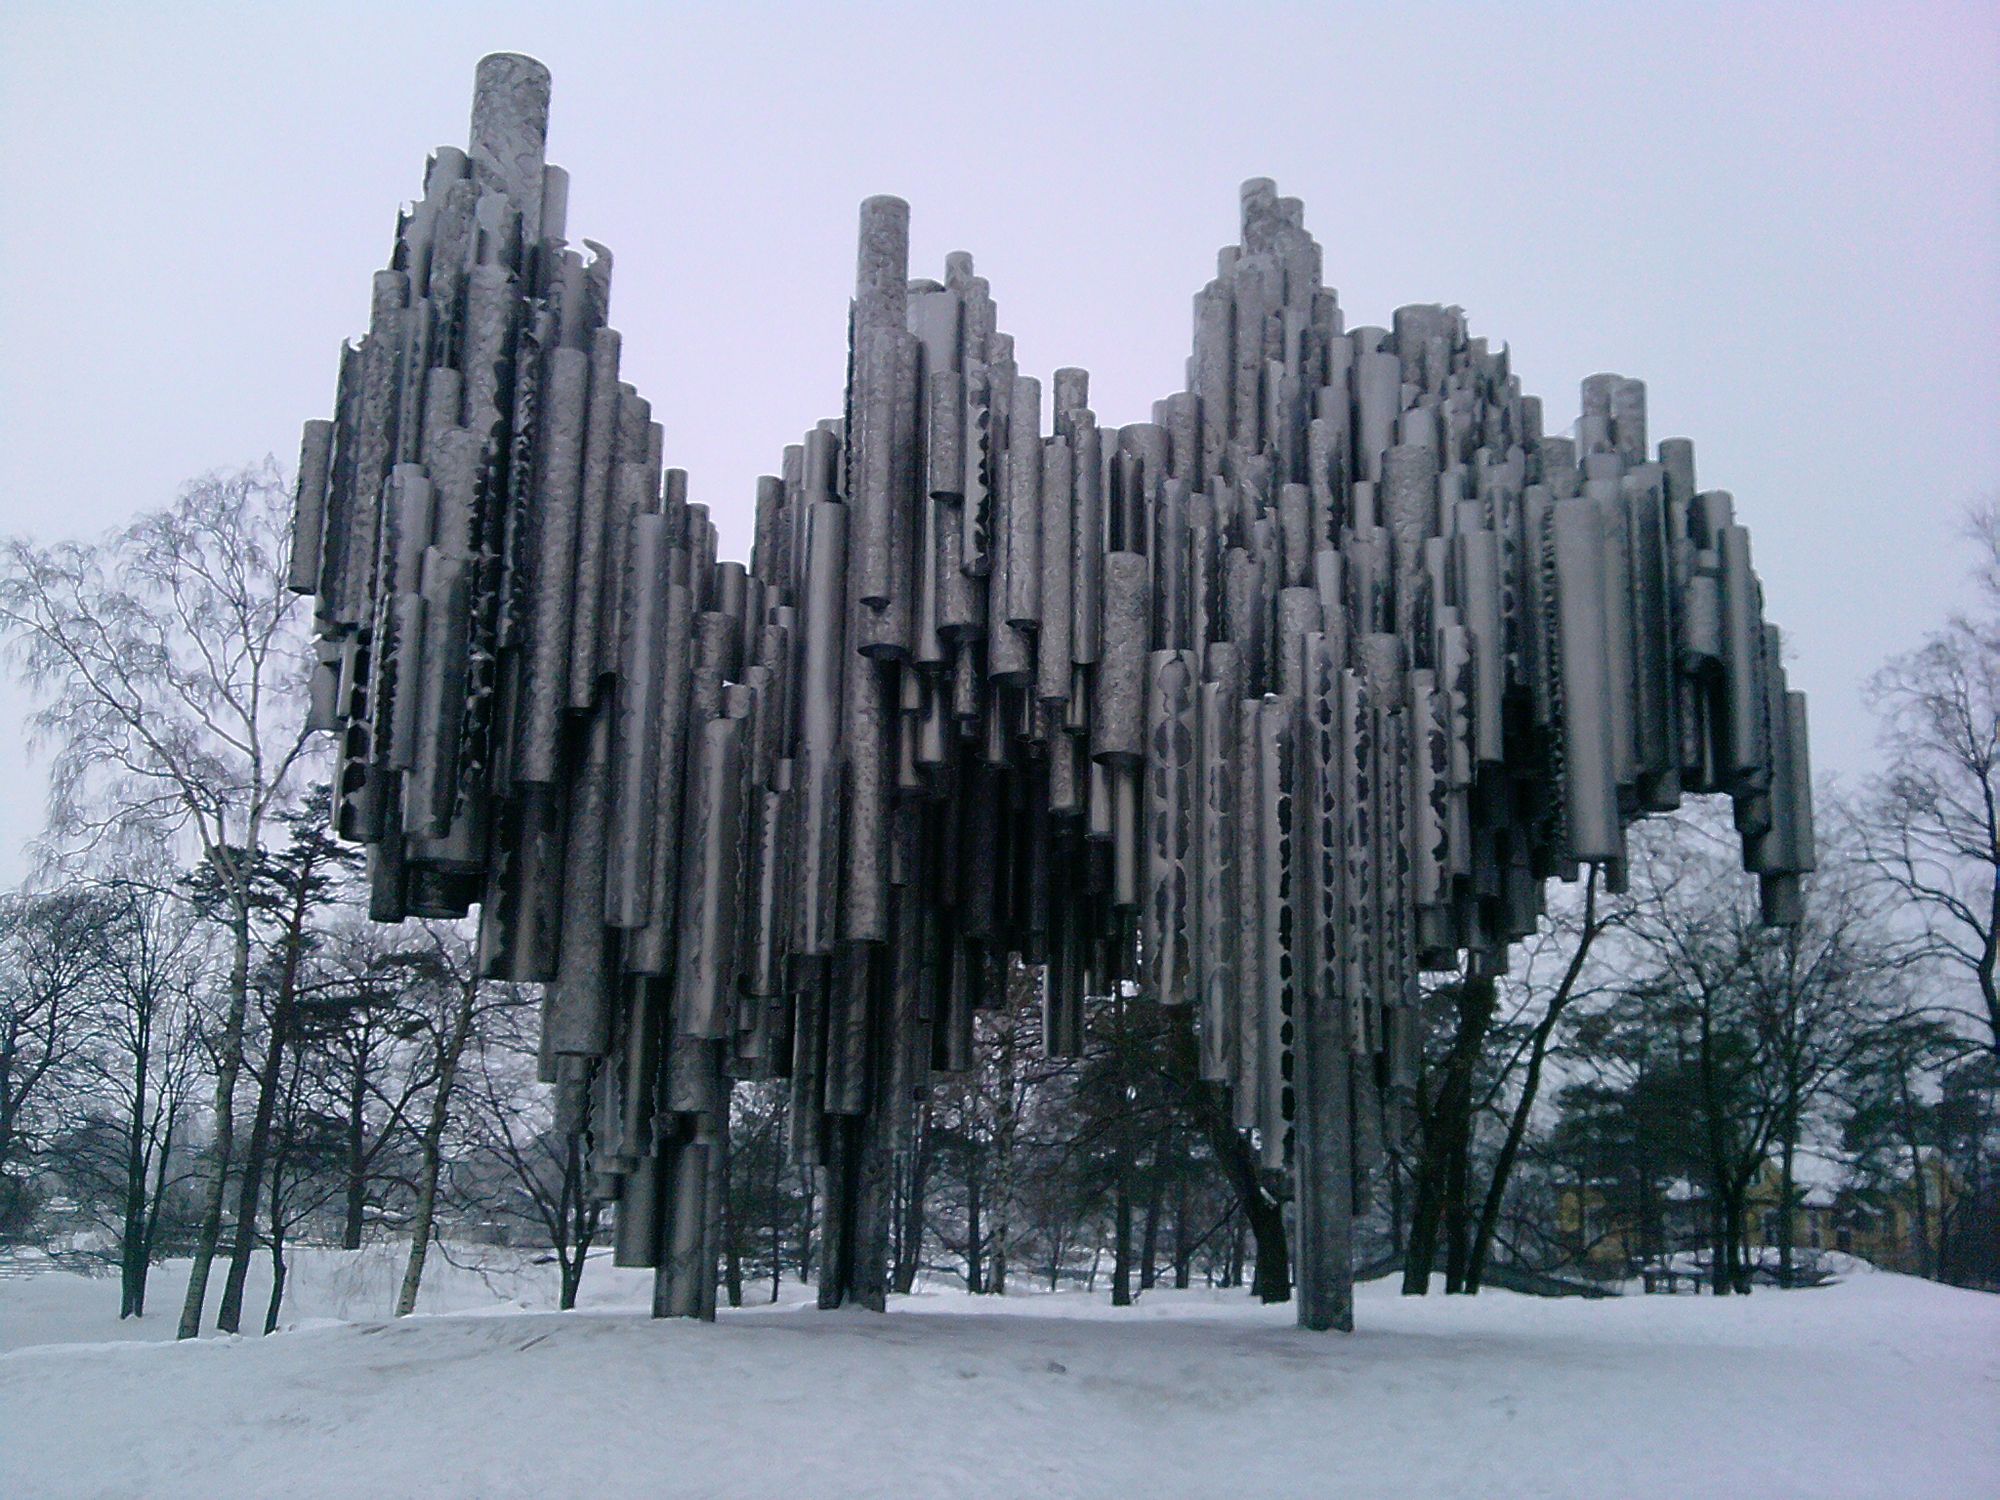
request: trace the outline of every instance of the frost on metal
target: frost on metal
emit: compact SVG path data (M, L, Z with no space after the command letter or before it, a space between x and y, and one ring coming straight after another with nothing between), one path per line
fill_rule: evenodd
M542 1064L616 1214L621 1262L658 1268L657 1312L710 1316L731 1080L789 1078L793 1150L819 1169L828 1238L822 1302L883 1304L889 1167L930 1071L967 1065L974 1012L999 1000L1012 956L1041 972L1045 1046L1069 1054L1085 1045L1086 997L1115 987L1194 1012L1201 1068L1253 1136L1274 1190L1295 1196L1302 1323L1344 1327L1351 1316L1348 1221L1413 1094L1419 973L1497 973L1542 911L1544 883L1595 865L1620 882L1629 823L1696 794L1728 794L1770 922L1794 921L1813 846L1802 695L1790 692L1729 493L1698 489L1688 441L1649 443L1640 381L1591 376L1573 438L1544 435L1541 407L1456 307L1403 306L1386 327L1347 328L1298 204L1259 179L1242 188L1242 235L1196 298L1187 385L1134 425L1099 427L1080 370L1025 376L969 255L950 256L941 281L908 277L908 206L883 197L863 204L845 399L759 482L750 562L720 561L710 514L663 459L662 427L620 372L607 251L565 240L566 176L542 162L550 79L532 59L496 55L480 64L469 150L439 149L375 284L369 332L342 355L334 417L305 429L292 586L318 601L317 723L339 736L338 831L369 846L373 917L478 915L484 972L547 985Z

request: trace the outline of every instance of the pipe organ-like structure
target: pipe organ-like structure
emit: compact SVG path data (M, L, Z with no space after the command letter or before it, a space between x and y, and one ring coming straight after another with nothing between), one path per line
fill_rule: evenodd
M478 916L483 972L546 985L541 1066L615 1213L620 1263L657 1267L656 1313L711 1316L732 1079L789 1079L793 1152L821 1170L826 1304L883 1305L890 1171L930 1072L969 1065L975 1012L1002 999L1011 960L1040 970L1045 1048L1069 1056L1085 1046L1085 995L1122 991L1193 1011L1202 1075L1225 1090L1276 1191L1294 1194L1301 1323L1350 1326L1350 1218L1414 1093L1421 973L1497 974L1542 913L1544 883L1594 865L1621 882L1628 825L1697 793L1727 794L1770 922L1793 922L1813 848L1805 727L1728 493L1698 488L1688 441L1649 443L1641 382L1593 375L1572 437L1545 434L1540 406L1455 307L1404 306L1388 326L1347 329L1298 204L1257 179L1242 189L1242 236L1196 299L1187 384L1139 424L1100 427L1081 370L1024 375L969 255L949 256L942 280L908 278L908 207L892 197L863 204L845 400L757 484L751 562L724 561L646 400L621 376L606 250L565 241L565 173L543 162L550 76L532 59L498 54L480 63L469 149L440 148L374 287L369 333L342 355L334 419L306 425L292 587L315 596L320 645L312 714L339 737L337 831L368 846L373 918Z

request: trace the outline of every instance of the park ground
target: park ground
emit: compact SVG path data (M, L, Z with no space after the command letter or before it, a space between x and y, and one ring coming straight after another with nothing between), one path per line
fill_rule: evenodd
M161 1268L145 1320L118 1322L116 1281L53 1270L0 1281L0 1496L666 1496L981 1500L985 1497L1546 1496L1970 1497L2000 1495L2000 1298L1859 1268L1825 1288L1733 1298L1642 1296L1583 1302L1488 1292L1476 1298L1401 1298L1387 1281L1361 1288L1353 1336L1301 1333L1288 1306L1260 1307L1234 1291L1150 1291L1130 1310L1080 1292L979 1297L942 1289L893 1300L888 1315L817 1312L800 1286L704 1325L646 1318L647 1275L592 1263L577 1312L553 1312L553 1267L433 1265L418 1317L385 1319L400 1269L393 1245L358 1252L300 1251L282 1333L173 1343L183 1265Z

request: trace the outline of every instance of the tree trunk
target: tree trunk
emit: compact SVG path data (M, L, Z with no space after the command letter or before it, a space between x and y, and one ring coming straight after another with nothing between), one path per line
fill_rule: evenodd
M165 1110L165 1121L154 1166L154 1181L150 1203L146 1209L145 1226L138 1262L134 1316L143 1316L151 1264L156 1247L159 1222L166 1196L167 1176L179 1111L170 1104Z
M1390 1248L1393 1254L1400 1257L1406 1254L1407 1249L1404 1174L1392 1155L1386 1174L1390 1214L1389 1219Z
M1545 1058L1556 1027L1580 977L1591 946L1603 928L1595 916L1599 868L1593 864L1585 881L1583 922L1577 947L1571 956L1547 1010L1532 1032L1526 1075L1484 1197L1467 1262L1465 1292L1476 1295L1482 1284L1507 1190L1537 1097Z
M1466 1199L1469 1170L1470 1125L1469 1116L1464 1119L1446 1165L1444 1220L1446 1260L1446 1295L1457 1295L1465 1292L1469 1246L1469 1224Z
M770 1302L775 1303L780 1299L782 1284L782 1237L783 1215L781 1211L785 1154L782 1143L773 1142L772 1209L770 1232L771 1288Z
M1245 1137L1235 1132L1226 1113L1204 1113L1202 1117L1209 1131L1210 1144L1235 1188L1242 1218L1254 1247L1253 1294L1265 1304L1291 1300L1290 1260L1281 1203L1265 1192L1259 1177L1258 1158ZM1241 1284L1242 1251L1239 1239L1237 1284Z
M272 1285L268 1300L263 1329L264 1334L268 1335L276 1331L288 1275L288 1268L284 1253L284 1239L282 1230L274 1226L270 1239L270 1251L273 1275Z
M441 1169L443 1137L449 1123L458 1069L470 1037L480 988L476 979L461 985L458 1004L453 1013L450 1031L443 1037L437 1059L437 1076L430 1109L421 1139L421 1177L413 1222L411 1247L396 1307L396 1316L407 1316L415 1310L433 1228Z
M1921 1157L1913 1157L1911 1179L1914 1216L1914 1243L1915 1267L1918 1275L1928 1277L1935 1276L1935 1259L1932 1253L1932 1237L1928 1204L1928 1190Z
M1746 1204L1739 1195L1732 1193L1727 1208L1727 1226L1729 1233L1729 1264L1732 1289L1738 1295L1745 1295L1749 1292L1747 1268L1747 1233Z
M365 1147L365 1110L366 1040L357 1040L354 1071L349 1083L346 1123L346 1176L342 1249L358 1250L362 1243L366 1204L367 1158Z
M1174 1270L1174 1285L1177 1290L1187 1289L1190 1284L1190 1270L1193 1247L1187 1235L1188 1186L1184 1176L1177 1180L1175 1205L1173 1266Z
M292 1131L285 1130L273 1158L270 1172L269 1219L270 1227L269 1242L272 1267L272 1284L267 1303L262 1332L267 1336L276 1331L287 1282L287 1266L284 1252L285 1236L282 1190L283 1173L289 1157ZM295 1067L293 1098L297 1097L297 1071Z
M142 1204L128 1196L126 1211L123 1219L120 1262L121 1294L120 1320L142 1315L146 1264L144 1259L143 1232L144 1209Z
M120 1319L142 1315L147 1262L144 1234L146 1204L144 1163L142 1157L137 1166L136 1181L129 1165L121 1227L120 1264L121 1298Z
M1427 1145L1419 1156L1416 1174L1416 1194L1403 1251L1403 1274L1401 1294L1405 1296L1426 1296L1435 1261L1436 1240L1442 1206L1442 1163L1439 1152Z
M1716 1289L1718 1295L1748 1295L1751 1290L1750 1268L1747 1251L1747 1177L1733 1176L1721 1183L1719 1191L1719 1247Z
M121 1227L121 1320L142 1312L146 1261L144 1231L146 1212L147 1068L149 1060L149 1024L142 1020L134 1053L133 1082L125 1152L124 1199Z
M1711 1189L1714 1200L1715 1246L1714 1285L1717 1296L1743 1291L1740 1259L1742 1202L1728 1167L1730 1153L1725 1138L1726 1128L1715 1069L1713 1025L1713 996L1704 989L1700 997L1699 1075Z
M16 1109L12 1078L16 1054L16 1045L11 1027L9 1033L0 1037L0 1166L4 1166L12 1152L16 1131L15 1117Z
M903 1219L899 1235L898 1257L893 1284L895 1292L906 1295L912 1291L921 1258L925 1207L932 1150L929 1122L929 1103L925 1100L913 1113L908 1191L903 1204Z
M1001 1077L995 1136L996 1155L991 1194L992 1237L993 1247L989 1259L988 1289L995 1295L1005 1295L1014 1201L1015 1144L1019 1132L1015 1093L1018 1070L1017 1049L1018 1011L1010 1007L1006 1013L1001 1041Z
M1455 1284L1448 1282L1447 1291L1463 1289L1463 1236L1464 1156L1469 1150L1473 1076L1496 1005L1496 984L1492 978L1468 977L1457 986L1457 1027L1429 1107L1424 1113L1421 1136L1422 1149L1417 1172L1417 1197L1404 1256L1403 1295L1425 1295L1435 1264L1438 1243L1455 1175L1459 1205L1459 1266Z
M1714 1296L1728 1295L1733 1288L1728 1266L1729 1252L1729 1236L1725 1207L1720 1192L1716 1190L1710 1213L1711 1225L1711 1279Z
M411 1243L394 1311L396 1317L405 1317L415 1312L427 1258L428 1245L432 1236L438 1186L441 1169L441 1139L443 1122L439 1119L437 1132L426 1130L421 1149L421 1173L417 1198L411 1224Z
M1921 1134L1917 1121L1917 1114L1909 1086L1908 1067L1899 1068L1899 1102L1910 1153L1911 1183L1911 1201L1914 1212L1913 1265L1916 1275L1929 1277L1935 1275L1935 1264L1932 1256L1927 1187L1923 1166Z
M1797 1117L1795 1111L1788 1111L1788 1125L1781 1143L1778 1240L1780 1287L1791 1288L1794 1282L1794 1227L1793 1223L1795 1131L1791 1122Z
M1256 1262L1253 1292L1262 1303L1278 1303L1290 1300L1291 1286L1288 1249L1281 1207L1276 1201L1261 1193L1245 1207L1256 1249Z
M1131 1201L1125 1179L1121 1173L1115 1192L1112 1303L1114 1307L1130 1306L1132 1302L1131 1277Z
M252 1128L239 1184L237 1216L229 1266L217 1319L218 1330L232 1334L240 1331L241 1303L250 1262L256 1249L258 1209L280 1083L286 1034L286 1008L282 998L274 1009L266 1055L257 1077L258 1093Z
M1642 1260L1651 1259L1665 1250L1665 1218L1657 1188L1658 1174L1645 1132L1640 1132L1635 1143L1635 1154L1640 1202L1640 1253Z
M1192 1007L1174 1007L1168 1014L1169 1074L1180 1087L1183 1104L1198 1125L1210 1149L1234 1189L1243 1218L1256 1247L1255 1294L1265 1303L1290 1300L1291 1276L1282 1209L1263 1189L1257 1155L1234 1126L1228 1099L1222 1091L1200 1079L1198 1050L1191 1017Z
M981 1294L984 1290L982 1275L982 1244L980 1180L973 1153L968 1149L967 1194L966 1280L968 1293Z
M1495 1162L1481 1207L1467 1263L1466 1292L1476 1294L1482 1286L1508 1187L1538 1094L1544 1060L1559 1012L1553 1006L1533 1034L1522 1091L1509 1120L1507 1132Z
M721 1208L722 1222L724 1286L727 1305L734 1309L743 1306L743 1273L738 1224L732 1194L724 1191Z
M1732 1195L1724 1199L1724 1251L1725 1283L1731 1294L1740 1292L1741 1268L1740 1253L1741 1231L1739 1220L1740 1210Z
M1161 1177L1161 1165L1156 1148L1149 1177L1146 1206L1141 1239L1141 1249L1139 1269L1139 1287L1141 1292L1153 1289L1156 1282L1156 1264L1163 1192Z
M1996 859L1988 897L1987 918L1982 930L1976 923L1973 928L1981 937L1981 949L1975 965L1975 973L1986 1009L1990 1040L1996 1059L2000 1061L2000 859ZM1985 832L1989 848L2000 849L2000 816L1991 792L1989 779L1985 800Z
M815 1244L815 1194L807 1183L807 1190L800 1194L799 1223L796 1241L797 1249L797 1276L802 1283L811 1282Z
M573 1135L568 1137L557 1219L562 1226L556 1247L560 1269L559 1309L567 1311L574 1308L591 1243L597 1227L595 1209L587 1194L578 1139Z
M229 987L229 1007L218 1052L214 1104L214 1138L211 1144L212 1168L194 1248L188 1286L176 1335L182 1340L198 1336L212 1264L220 1236L230 1160L234 1149L234 1093L242 1063L242 1048L249 993L248 979L251 939L247 893L238 890L238 907L233 916L233 940Z

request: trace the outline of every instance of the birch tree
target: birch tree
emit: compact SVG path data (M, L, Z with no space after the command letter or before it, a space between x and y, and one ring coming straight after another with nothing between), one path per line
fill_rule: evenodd
M409 1253L395 1311L400 1318L415 1311L435 1221L446 1138L460 1102L461 1067L486 1003L472 942L461 930L434 923L426 925L426 946L409 952L406 961L419 984L407 1010L412 1019L405 1033L421 1047L421 1069L428 1102L418 1133L419 1165ZM501 1003L519 1003L513 986L493 985L491 990L505 993Z
M251 977L254 878L273 817L286 805L308 745L304 699L308 663L305 610L286 587L292 506L277 465L266 463L195 480L169 505L150 512L102 542L43 545L17 538L0 547L0 634L8 639L19 676L39 701L30 728L51 753L50 823L43 856L55 863L120 832L142 831L194 852L216 878L229 942L225 1003L209 1046L215 1069L208 1176L179 1336L197 1335L223 1216Z

